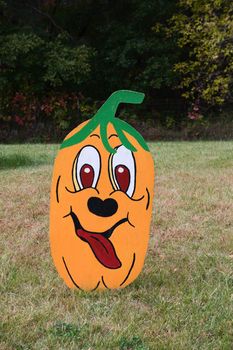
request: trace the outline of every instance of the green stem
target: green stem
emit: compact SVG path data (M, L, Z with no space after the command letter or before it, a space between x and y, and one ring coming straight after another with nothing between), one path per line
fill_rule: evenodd
M107 126L108 122L105 121L100 124L100 134L102 142L107 151L111 153L116 153L116 150L110 146L107 135Z
M143 100L146 94L142 93L128 90L118 90L112 94L100 108L95 115L94 118L100 120L104 119L109 121L113 119L115 117L116 111L120 103L127 103L138 104L142 103Z
M141 134L130 125L124 121L119 119L118 125L120 126L122 130L126 132L135 138L140 145L147 151L149 151L148 145L146 143L144 139Z
M74 145L83 141L89 134L95 130L98 125L98 120L97 120L93 118L78 132L72 136L68 139L64 140L61 145L60 148L61 149Z
M137 151L136 150L136 148L129 142L127 138L123 132L120 124L121 120L117 118L115 118L113 122L112 122L117 133L123 145L127 148L133 152Z

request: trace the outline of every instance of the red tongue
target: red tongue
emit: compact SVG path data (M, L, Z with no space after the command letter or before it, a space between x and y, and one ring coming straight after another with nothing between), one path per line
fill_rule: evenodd
M104 265L106 267L112 269L116 269L120 267L121 267L121 263L119 259L116 254L114 247L112 243L109 239L104 237L102 234L98 233L89 233L82 229L78 229L77 231L77 235L83 240L89 244L94 254L100 263Z

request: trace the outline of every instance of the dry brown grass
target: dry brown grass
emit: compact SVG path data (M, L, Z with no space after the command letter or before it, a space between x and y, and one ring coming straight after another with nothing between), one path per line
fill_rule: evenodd
M1 338L0 349L98 349L154 349L231 349L233 342L232 306L233 236L233 142L199 142L197 143L167 143L153 144L152 148L155 153L156 174L154 215L152 224L149 251L143 272L135 282L124 290L101 293L86 293L68 290L58 276L51 259L49 250L48 227L49 199L52 163L57 147L48 145L10 146L0 146L3 157L1 176L1 308ZM16 168L13 162L19 155L24 155ZM7 157L12 160L7 162Z

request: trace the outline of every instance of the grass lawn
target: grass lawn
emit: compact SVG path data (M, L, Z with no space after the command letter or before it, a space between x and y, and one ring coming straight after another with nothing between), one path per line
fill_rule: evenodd
M48 226L50 184L54 157L58 149L57 145L0 145L1 219L0 306L0 350L35 349L42 350L47 349L104 350L119 349L148 350L233 349L233 142L163 142L150 144L155 157L156 175L154 210L149 249L144 268L138 279L125 289L112 291L87 293L68 289L58 275L50 257Z

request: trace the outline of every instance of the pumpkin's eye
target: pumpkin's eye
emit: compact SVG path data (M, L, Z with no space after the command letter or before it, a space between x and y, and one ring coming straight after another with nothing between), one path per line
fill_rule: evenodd
M88 164L84 164L80 170L80 177L82 185L84 188L91 187L93 183L94 179L94 170L92 166Z
M117 152L110 157L110 170L113 186L116 190L120 190L126 193L130 198L133 194L135 189L135 174L136 170L134 157L131 151L122 145L117 148Z
M127 192L130 182L130 172L128 168L124 165L122 164L115 166L115 178L118 184L121 191L126 192Z
M97 184L100 173L101 162L99 153L95 147L91 146L85 146L78 154L74 163L73 172L73 179L76 191L82 189L91 187L95 188Z

